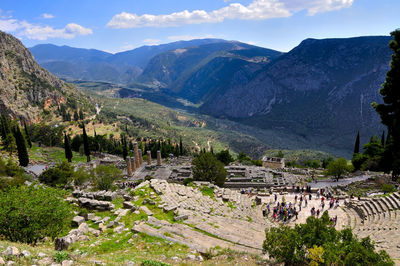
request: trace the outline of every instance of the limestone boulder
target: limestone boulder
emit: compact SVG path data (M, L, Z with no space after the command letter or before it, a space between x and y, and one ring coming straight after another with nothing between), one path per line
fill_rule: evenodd
M73 227L77 227L81 225L81 224L85 222L85 218L81 216L75 216L72 220L72 225Z
M17 248L13 246L9 246L3 253L3 255L8 257L13 256L17 256L19 255L19 251L18 248Z

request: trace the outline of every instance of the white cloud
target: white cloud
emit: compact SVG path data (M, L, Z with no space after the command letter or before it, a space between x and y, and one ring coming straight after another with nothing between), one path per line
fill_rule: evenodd
M211 38L215 38L215 36L209 34L209 35L196 36L188 35L178 35L170 36L169 35L168 40L175 41L184 41L196 39L202 39Z
M344 8L348 8L351 7L355 0L306 0L308 1L302 0L280 0L285 6L285 7L293 12L297 12L301 10L307 10L309 15L314 15L320 13L337 10Z
M54 18L54 15L47 13L43 13L42 16L42 18L46 19L50 19Z
M150 39L145 39L141 42L147 45L156 45L160 43L160 40L158 39L154 39L148 38Z
M112 19L106 25L112 28L128 28L151 27L168 27L179 26L187 24L214 23L221 22L227 19L256 20L262 20L283 17L288 17L301 10L307 10L309 15L314 15L318 13L341 9L349 7L353 4L354 0L265 0L253 0L247 7L239 3L232 3L222 8L208 12L204 10L196 10L190 11L186 10L169 14L156 15L148 14L139 15L132 13L124 12L114 15Z
M56 29L50 26L35 25L27 22L28 21L22 21L15 19L11 18L7 19L0 18L0 30L12 33L18 37L24 37L29 39L40 40L45 40L49 38L59 38L70 39L76 36L81 35L88 35L94 32L90 29L74 23L67 24L64 28Z
M165 27L178 26L186 24L214 23L223 21L226 19L244 19L248 20L273 18L290 16L290 12L284 8L284 5L277 0L255 0L247 6L237 3L232 3L225 7L209 12L202 10L198 10L190 11L186 10L165 15L155 15L145 14L140 16L135 14L124 12L116 15L108 22L107 26L113 28L125 28L148 27Z

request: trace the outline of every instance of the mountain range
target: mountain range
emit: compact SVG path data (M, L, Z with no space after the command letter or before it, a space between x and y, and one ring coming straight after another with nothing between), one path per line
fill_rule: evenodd
M296 134L298 138L315 146L328 147L351 154L353 142L356 134L360 131L364 143L374 134L380 134L382 127L378 116L371 107L371 102L380 102L379 88L384 81L389 65L391 54L388 44L391 39L388 35L335 39L306 39L288 53L284 53L239 42L214 39L195 40L184 42L178 42L157 46L146 46L113 55L101 51L49 45L39 45L30 49L40 64L61 78L109 82L119 84L121 97L142 97L157 101L180 101L193 106L192 111L232 120L263 129L269 129Z

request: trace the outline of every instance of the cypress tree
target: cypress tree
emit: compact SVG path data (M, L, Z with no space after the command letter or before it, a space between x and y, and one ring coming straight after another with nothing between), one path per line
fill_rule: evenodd
M74 121L79 121L79 116L76 110L75 111L73 117L74 115Z
M128 151L126 138L123 134L123 136L121 136L121 141L123 146L123 150L122 155L123 155L123 159L126 160L128 153Z
M66 133L65 135L64 133L64 144L65 152L65 156L69 163L73 162L72 161L73 154L71 148L69 138Z
M384 148L385 144L385 131L383 131L382 134L381 139L381 143Z
M84 120L84 115L82 109L80 109L79 112L79 118L80 120Z
M179 150L180 155L182 156L183 154L183 150L182 137L180 137Z
M28 131L26 123L24 121L24 127L26 138L29 148L32 148L32 143L30 137L30 135Z
M83 140L84 148L84 152L87 158L87 162L90 162L90 151L89 147L88 138L86 133L85 126L86 125L82 124L83 130Z
M385 152L392 154L387 158L391 158L391 162L387 162L391 165L392 174L392 178L395 179L400 175L400 119L399 121L400 113L400 60L400 29L397 30L390 33L393 39L389 44L389 46L393 51L391 63L391 69L387 72L385 81L379 91L383 98L383 104L372 103L373 106L380 116L382 123L387 126L388 132L390 135L390 145L385 145Z
M360 135L359 130L358 132L355 143L354 148L354 150L353 155L358 154L360 150Z
M28 166L29 162L29 156L27 150L26 143L25 139L20 130L19 126L16 126L15 130L14 128L14 135L16 142L18 154L19 161L21 166L25 167Z

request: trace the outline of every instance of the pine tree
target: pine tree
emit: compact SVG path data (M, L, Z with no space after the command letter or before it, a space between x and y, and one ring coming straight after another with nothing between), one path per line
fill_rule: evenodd
M354 148L354 150L353 155L358 154L360 150L360 135L359 130L358 132L355 143Z
M24 121L24 127L26 138L29 148L32 148L32 144L29 132L28 131L26 123Z
M29 162L29 157L26 145L26 143L25 139L20 130L20 128L21 127L17 126L16 127L14 130L14 135L16 143L20 165L24 167L28 166Z
M385 146L386 153L392 154L386 158L391 158L392 162L388 162L391 166L392 174L392 178L395 179L400 175L400 73L400 29L397 30L390 33L393 39L389 44L389 46L394 52L392 55L391 68L386 75L386 79L379 92L383 98L383 104L372 103L372 105L381 117L381 122L386 125L391 138L391 144Z
M66 133L65 135L64 133L64 144L65 152L65 156L69 163L73 162L72 161L73 154L71 148L69 138Z
M83 140L84 148L84 152L87 158L87 162L90 162L90 151L89 147L88 138L86 133L85 126L86 125L82 124L83 130Z

